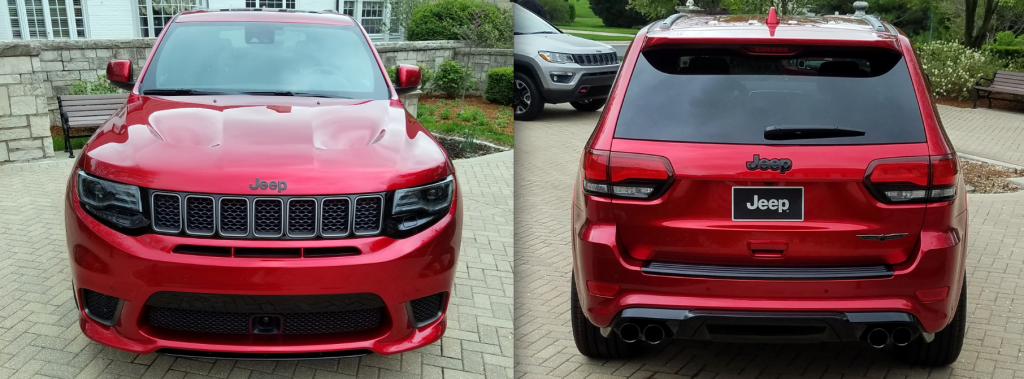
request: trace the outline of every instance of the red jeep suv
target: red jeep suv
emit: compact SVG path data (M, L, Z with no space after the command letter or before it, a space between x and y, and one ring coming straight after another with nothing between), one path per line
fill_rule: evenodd
M654 345L671 338L734 342L864 341L879 349L891 345L896 355L913 364L946 365L957 359L965 334L967 203L958 158L943 128L929 94L928 81L906 35L871 16L777 17L773 9L768 16L673 16L640 30L629 48L606 108L582 155L572 209L574 268L572 290L572 325L577 347L586 356L613 358L636 354L641 341Z
M442 337L461 241L461 203L454 168L441 146L405 109L397 94L417 88L421 74L416 66L399 66L395 86L363 29L351 17L334 13L230 11L195 11L179 14L167 25L134 83L130 61L110 61L106 73L113 84L131 91L127 101L92 137L75 165L66 191L66 228L75 297L84 334L99 343L132 352L223 358L293 359L347 357L371 353L392 354L424 346Z

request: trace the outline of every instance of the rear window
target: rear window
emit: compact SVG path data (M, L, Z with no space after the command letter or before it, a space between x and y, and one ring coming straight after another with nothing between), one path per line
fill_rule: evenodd
M750 55L741 50L702 50L658 49L643 52L634 68L619 115L615 132L615 138L702 143L796 145L890 144L925 142L924 126L907 65L902 56L893 52L869 50L804 50L793 56ZM804 138L765 139L765 129L770 128L815 130L834 128L858 132L808 135Z

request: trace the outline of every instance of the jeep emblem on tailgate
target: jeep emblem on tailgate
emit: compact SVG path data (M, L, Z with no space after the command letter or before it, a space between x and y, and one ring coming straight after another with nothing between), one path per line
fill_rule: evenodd
M775 158L770 159L760 158L759 154L754 154L752 161L745 162L748 170L753 171L759 170L764 171L768 170L779 171L780 174L784 174L792 168L792 161L787 158L783 158L779 159Z
M257 177L254 184L250 184L249 186L251 190L275 190L279 193L283 191L287 188L287 183L284 181L262 181Z

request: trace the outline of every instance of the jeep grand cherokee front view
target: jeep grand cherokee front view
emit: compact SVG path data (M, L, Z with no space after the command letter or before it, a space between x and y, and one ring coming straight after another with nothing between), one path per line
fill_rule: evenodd
M108 79L131 92L126 104L93 135L71 173L66 198L66 225L75 297L84 334L97 342L131 352L231 358L311 358L356 356L368 353L392 354L424 346L441 338L461 240L461 203L454 167L436 140L404 108L397 95L420 85L419 68L401 65L394 87L363 29L349 16L325 13L226 11L194 11L177 15L159 38L136 83L131 81L131 62L120 60L108 64Z
M582 155L574 194L573 221L574 272L571 298L573 330L577 347L585 355L609 358L637 353L639 341L658 343L671 338L722 341L783 342L863 341L877 348L893 345L895 354L912 364L947 365L957 360L965 337L967 202L959 161L929 96L926 79L908 38L895 28L870 16L776 17L774 10L767 16L672 17L642 29L632 42L604 113Z

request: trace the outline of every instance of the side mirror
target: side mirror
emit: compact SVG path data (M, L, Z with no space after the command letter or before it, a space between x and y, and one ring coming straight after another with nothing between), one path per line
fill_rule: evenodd
M130 60L122 59L109 61L106 70L106 76L112 85L125 90L130 91L134 88L135 83L132 79L133 75L133 71Z
M397 92L402 93L411 92L417 89L421 83L421 72L419 67L414 65L399 65L397 71L397 83L395 83L396 89Z

